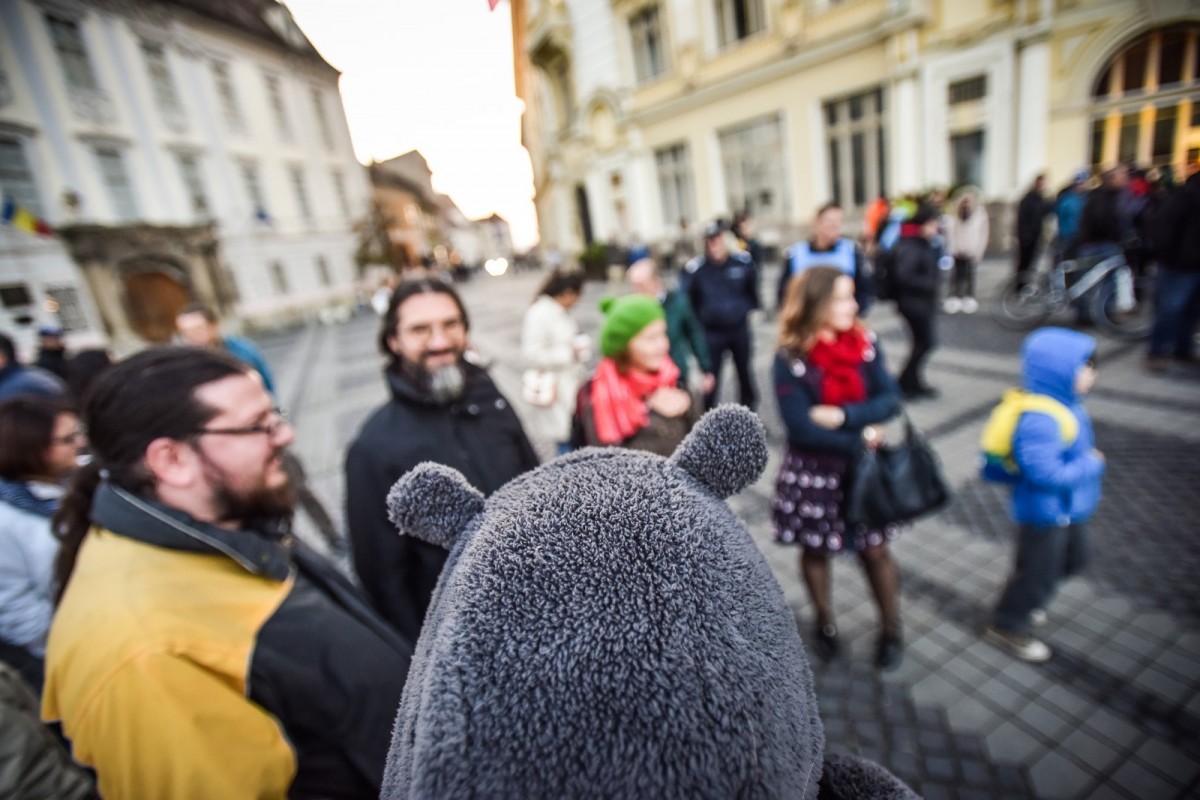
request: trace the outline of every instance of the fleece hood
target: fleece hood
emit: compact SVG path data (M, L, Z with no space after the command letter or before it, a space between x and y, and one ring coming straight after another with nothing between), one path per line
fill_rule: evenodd
M1074 387L1075 377L1079 369L1095 352L1096 344L1093 338L1077 331L1055 327L1048 327L1037 330L1026 338L1022 347L1022 372L1023 386L1027 391L1047 395L1068 405L1072 405L1078 401Z

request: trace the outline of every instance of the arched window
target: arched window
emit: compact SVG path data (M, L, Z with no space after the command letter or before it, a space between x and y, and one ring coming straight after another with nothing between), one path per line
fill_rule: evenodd
M1200 24L1186 24L1166 27L1145 33L1130 42L1107 63L1094 84L1092 95L1091 164L1098 167L1120 162L1131 162L1142 166L1181 165L1200 157Z

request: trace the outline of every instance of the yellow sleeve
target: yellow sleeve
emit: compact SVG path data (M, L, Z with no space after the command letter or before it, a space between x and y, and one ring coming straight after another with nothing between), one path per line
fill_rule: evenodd
M248 800L284 799L295 775L295 758L276 720L223 677L192 661L163 651L138 656L97 689L78 720L63 731L71 738L76 759L96 769L100 793L107 800L146 800L150 798Z

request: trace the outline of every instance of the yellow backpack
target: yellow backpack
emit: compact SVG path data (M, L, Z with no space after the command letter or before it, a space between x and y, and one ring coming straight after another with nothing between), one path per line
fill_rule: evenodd
M1047 395L1032 393L1016 388L1005 391L1000 402L992 411L981 435L980 442L982 453L981 475L985 480L1010 483L1016 481L1019 476L1019 470L1013 459L1012 446L1016 428L1022 415L1027 412L1037 412L1046 414L1056 420L1065 448L1075 442L1079 432L1079 423L1075 416L1066 405Z

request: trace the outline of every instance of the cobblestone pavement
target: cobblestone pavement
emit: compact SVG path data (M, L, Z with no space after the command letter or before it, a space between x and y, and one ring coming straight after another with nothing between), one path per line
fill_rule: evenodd
M876 628L874 604L856 561L842 558L835 566L835 609L849 653L830 665L813 665L830 748L858 753L886 764L927 798L1183 798L1200 796L1200 503L1196 502L1200 480L1200 372L1143 373L1139 347L1099 338L1100 381L1089 402L1099 442L1110 464L1103 503L1092 525L1094 560L1086 576L1068 581L1052 605L1043 635L1056 654L1042 667L1020 663L979 640L978 634L1007 574L1012 552L1006 493L976 479L977 440L982 423L1004 388L1017 383L1020 334L1003 329L984 314L940 318L940 346L930 363L929 379L943 390L939 400L914 405L910 413L934 443L956 492L949 508L910 527L892 546L902 573L906 653L900 668L881 677L870 666ZM342 504L342 450L368 412L385 398L374 342L378 321L368 314L336 327L311 327L261 339L279 378L280 397L298 423L297 449L308 466L317 493L339 512ZM772 459L761 481L731 500L771 564L807 638L811 627L809 604L798 575L796 550L771 543L769 501L784 439L767 379L776 328L766 315L756 323L756 372L767 399L759 410L771 439ZM517 397L519 320L540 278L524 274L478 278L462 287L476 345L492 363L491 373L508 396ZM894 368L907 350L902 324L887 306L870 314ZM597 328L596 302L610 287L590 284L576 313L585 332ZM999 262L982 265L981 286L995 286L1007 268Z

